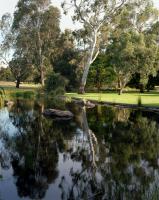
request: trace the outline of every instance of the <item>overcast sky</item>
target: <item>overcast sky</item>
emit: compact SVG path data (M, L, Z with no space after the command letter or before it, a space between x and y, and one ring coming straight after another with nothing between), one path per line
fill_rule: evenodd
M19 0L0 0L0 18L4 13L8 12L13 13L14 11L14 9L18 1ZM73 25L72 21L70 16L66 16L62 15L61 26L61 27L64 31L65 28L71 28ZM64 0L52 0L53 5L54 5L60 8L61 10L61 2ZM154 0L155 5L159 8L159 0Z

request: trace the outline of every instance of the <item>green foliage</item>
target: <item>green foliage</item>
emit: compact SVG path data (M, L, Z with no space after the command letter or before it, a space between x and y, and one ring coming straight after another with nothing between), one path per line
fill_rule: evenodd
M123 89L130 80L135 72L141 73L140 74L140 82L144 85L146 85L150 74L155 75L157 75L156 74L158 70L158 48L157 41L156 43L154 39L149 36L142 33L138 33L130 31L132 32L122 33L118 36L112 37L112 42L108 47L106 53L108 57L108 61L110 65L113 69L116 74L117 78L117 80L118 88Z
M69 80L69 82L66 88L67 90L71 91L77 89L78 85L79 87L80 72L80 68L79 68L81 60L80 52L75 48L75 43L74 38L71 31L69 30L64 30L66 31L62 34L61 35L58 41L57 53L52 55L52 65L55 72L55 73L59 73L67 79Z
M21 82L26 80L44 83L47 74L53 69L55 73L58 73L69 80L65 90L73 91L80 86L80 90L83 91L88 79L88 85L91 89L95 87L99 90L103 87L112 85L121 92L135 73L140 74L140 82L136 84L138 88L150 89L154 87L153 81L152 77L156 76L159 69L159 56L158 39L159 27L158 18L159 12L153 5L152 0L136 0L130 1L124 0L117 1L107 0L109 1L101 0L101 2L81 0L82 4L78 1L70 1L69 6L66 1L63 5L65 11L69 9L71 4L74 7L73 20L83 22L83 28L73 31L65 30L62 34L60 28L60 13L59 9L51 5L51 0L19 0L15 10L13 20L10 14L3 15L0 21L0 36L2 39L0 47L0 59L4 62L8 64L13 75L17 82L17 88ZM0 74L1 80L14 80L8 69L1 69ZM13 52L12 60L7 62L6 56L8 52ZM80 80L83 72L82 81Z
M12 18L11 14L7 13L3 15L0 20L0 63L2 62L4 64L8 65L10 58L10 51L12 47L14 39L14 36L11 31L12 22Z
M50 62L51 54L55 53L56 45L57 40L60 34L60 12L58 8L52 6L50 0L41 0L43 1L35 0L31 0L27 1L19 0L14 14L14 18L13 22L12 29L16 34L16 38L19 41L23 41L22 43L16 42L16 48L21 50L26 53L31 65L36 69L36 72L40 78L41 85L44 85L45 76L50 68ZM20 49L19 47L20 44Z
M103 87L111 84L116 78L116 76L112 68L108 66L107 65L107 56L104 54L100 54L92 65L90 69L90 72L88 77L88 81L87 85L92 88L93 87L97 88L97 89L99 92L102 88Z
M3 81L14 81L15 80L13 75L10 69L11 68L6 67L8 68L1 68L0 71L0 80Z
M149 75L156 76L159 68L158 62L159 60L159 50L157 42L155 40L152 35L147 35L143 36L146 38L144 40L145 44L145 48L139 52L140 58L138 60L140 69L139 70L141 78L140 81L143 85L146 85L148 81Z
M52 97L57 97L57 96L65 94L65 89L62 87L58 87L58 88L49 92L49 96Z
M12 96L10 97L17 98L22 98L27 99L31 99L35 97L35 92L31 91L19 91L9 94Z
M19 88L19 83L20 85L21 81L25 81L28 77L31 72L32 68L27 57L24 55L23 54L23 53L19 55L17 51L16 55L14 55L14 58L10 61L9 66L17 82L17 83L16 87Z
M2 99L5 94L5 92L3 88L1 86L0 89L0 95Z
M128 32L126 33L124 32L120 34L120 35L112 37L112 41L110 45L109 45L107 49L106 54L108 57L108 62L110 66L111 66L115 73L117 78L117 86L119 89L123 89L130 79L134 73L138 68L138 64L137 61L138 55L136 55L137 51L140 47L140 46L143 47L143 40L142 35L138 35L137 33L133 32Z
M64 94L66 85L67 85L68 81L64 77L57 73L51 72L53 73L50 73L47 77L45 84L45 89L48 94L53 94L51 95L58 94Z

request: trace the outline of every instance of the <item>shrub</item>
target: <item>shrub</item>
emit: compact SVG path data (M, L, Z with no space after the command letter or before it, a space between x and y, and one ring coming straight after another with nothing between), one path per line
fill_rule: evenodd
M68 83L67 79L60 75L60 74L52 72L53 73L50 73L47 77L45 84L45 89L47 93L55 95L58 94L64 94L65 92L65 88Z

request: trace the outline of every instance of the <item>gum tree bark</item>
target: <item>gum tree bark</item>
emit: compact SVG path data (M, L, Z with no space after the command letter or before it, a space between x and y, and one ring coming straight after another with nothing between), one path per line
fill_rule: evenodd
M85 88L89 71L91 65L95 60L99 54L100 46L104 42L100 39L102 38L102 33L101 28L106 25L110 25L114 19L115 16L118 15L121 8L128 0L99 0L101 1L93 0L68 0L66 4L66 0L63 4L62 2L62 6L64 9L64 14L65 12L66 14L69 9L73 8L74 13L73 18L73 20L79 22L83 25L83 29L86 34L85 33L82 37L81 35L81 40L86 41L86 45L84 41L83 44L87 46L87 59L86 63L84 67L83 74L80 85L79 92L79 93L83 94L85 92ZM81 46L80 44L80 48L81 50Z
M91 65L97 57L99 54L99 49L97 49L97 51L95 55L94 54L95 50L96 52L96 47L98 34L98 30L97 30L95 31L94 31L92 43L90 46L90 48L86 64L84 68L84 70L80 86L79 91L80 95L81 94L85 93L85 88L86 84L89 71Z

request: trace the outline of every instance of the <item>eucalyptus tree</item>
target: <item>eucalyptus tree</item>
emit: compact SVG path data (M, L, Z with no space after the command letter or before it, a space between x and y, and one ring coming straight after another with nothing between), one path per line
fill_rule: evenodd
M33 64L32 62L33 56L31 52L32 52L32 48L33 42L30 41L30 38L32 34L31 32L30 34L28 30L25 26L24 28L20 28L18 32L13 32L14 37L14 41L12 46L13 52L12 58L10 62L9 61L9 66L14 77L16 81L16 87L19 88L21 82L26 80L33 72Z
M101 37L101 31L103 26L106 25L108 26L113 20L115 16L116 16L127 1L127 0L96 0L72 0L68 1L65 1L62 5L63 8L66 13L72 7L74 11L73 20L79 22L83 24L84 33L83 36L86 42L87 54L86 62L85 62L83 74L80 86L79 93L84 93L85 86L87 81L87 77L89 72L90 66L95 60L97 57L99 53L101 44L102 43L100 39Z
M19 53L19 56L18 54L14 54L14 55L13 59L9 62L9 66L14 77L16 81L16 88L19 88L21 82L26 80L28 77L31 71L30 72L31 66L27 58L23 55L21 54L23 53Z
M3 64L8 65L11 57L11 51L14 39L14 36L13 36L11 31L12 21L13 20L10 14L8 13L7 13L3 15L0 20L0 60L1 64Z
M54 50L58 36L59 36L60 30L59 26L60 20L60 13L58 9L52 6L51 5L51 1L49 0L19 0L19 1L16 8L17 8L14 14L14 19L12 28L13 32L18 35L22 30L26 31L25 35L28 39L28 43L30 46L28 50L28 54L30 54L31 61L40 74L42 87L44 85L46 71L46 68L50 66L50 57L53 52L54 54ZM23 49L25 49L25 46L22 46Z
M141 76L141 82L146 84L148 79L149 75L156 75L158 68L158 46L154 36L152 34L148 34L147 32L153 24L157 21L159 12L153 5L151 0L146 1L142 0L138 1L131 2L125 5L117 19L115 21L115 29L111 32L109 40L110 41L106 48L105 54L108 58L108 65L112 66L117 77L116 81L118 86L117 86L119 90L119 94L121 94L123 89L129 81L134 73L138 72Z
M145 42L145 47L139 52L138 63L139 66L138 71L140 74L140 87L144 89L148 82L150 75L153 77L155 77L156 76L158 71L159 71L159 47L157 42L154 36L150 34L145 34L144 38Z
M122 92L124 88L130 80L135 72L136 72L140 73L141 83L146 84L150 75L156 75L157 72L159 68L158 63L158 59L159 49L157 44L152 37L148 36L145 36L143 33L139 34L135 32L128 32L126 33L121 33L120 36L112 38L112 43L107 47L106 54L107 58L108 56L107 64L112 67L113 70L116 75L116 80L117 86L119 90L119 94L122 94Z

